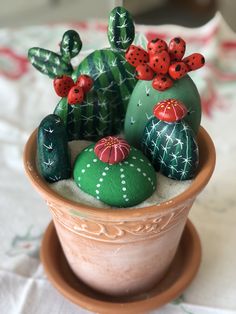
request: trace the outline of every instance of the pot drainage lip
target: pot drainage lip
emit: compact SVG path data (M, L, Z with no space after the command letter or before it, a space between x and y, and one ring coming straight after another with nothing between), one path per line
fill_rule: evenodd
M43 238L40 255L47 277L54 287L65 297L75 304L93 312L100 313L135 313L149 311L160 307L176 298L184 291L194 278L198 270L201 259L201 246L198 234L194 226L188 218L175 256L168 271L162 280L151 290L133 297L113 297L102 294L90 288L76 277L70 268L66 260L57 235L53 222L48 225Z

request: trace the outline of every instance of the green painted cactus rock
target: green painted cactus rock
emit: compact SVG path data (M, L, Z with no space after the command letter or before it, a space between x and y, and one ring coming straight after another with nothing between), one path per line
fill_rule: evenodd
M190 127L183 119L187 112L187 110L183 103L173 99L168 99L157 104L154 109L154 117L150 118L144 130L142 141L142 150L149 159L157 171L159 171L167 177L178 180L188 180L193 178L196 172L199 160L198 153L198 147L193 130Z
M137 205L152 195L156 188L156 174L154 169L151 164L141 151L131 147L127 158L114 164L102 161L95 153L95 145L92 144L80 153L77 158L74 165L73 176L76 183L80 189L111 206L118 207L128 207Z
M130 14L125 8L121 7L115 7L111 12L109 17L108 38L111 48L125 50L131 45L134 39L135 34L135 30L132 18Z
M62 98L56 107L54 113L61 117L66 126L68 136L68 140L83 139L92 140L96 140L109 134L118 134L123 128L123 123L129 99L134 87L136 83L135 73L135 69L125 61L125 50L132 42L134 38L134 25L131 17L128 11L121 7L116 7L110 14L108 30L108 39L112 47L95 51L84 59L74 71L69 60L78 54L82 46L79 35L75 31L71 30L67 31L63 36L60 46L61 55L55 53L41 48L30 48L28 55L30 61L36 69L52 78L64 75L70 75L76 83L79 76L83 74L89 75L94 81L93 89L87 93L82 104L78 106L72 106L68 105L67 98Z
M194 83L190 77L187 75L179 80L175 81L172 87L164 91L160 92L152 87L152 81L139 81L136 85L130 98L125 119L125 136L129 143L140 149L143 134L145 126L152 114L154 105L163 100L171 98L177 99L183 102L188 109L189 113L184 119L193 130L196 135L200 126L201 116L201 103L198 91Z
M68 63L72 60L71 59L78 55L82 47L82 43L79 35L76 31L72 30L69 30L64 33L62 40L60 44L60 50L63 60Z
M110 14L108 30L108 38L112 48L103 49L94 51L84 59L73 73L72 77L75 81L82 73L91 76L94 81L94 88L87 95L81 106L81 115L77 114L79 110L75 110L73 120L77 123L84 125L89 118L92 122L89 127L87 125L86 130L82 127L73 127L69 125L67 120L68 129L73 128L78 130L77 134L74 132L75 139L83 139L96 140L106 135L119 133L123 128L124 119L129 99L134 87L136 83L135 74L135 69L125 60L125 50L132 42L134 38L134 25L131 17L128 11L121 7L116 7ZM55 113L61 115L62 104L58 103L60 109L56 108ZM99 125L98 120L101 120L101 128ZM66 105L64 104L64 110L67 111ZM71 132L68 130L69 137Z
M41 122L38 129L37 144L37 162L39 171L46 181L51 182L55 182L60 180L67 179L71 176L71 167L66 130L63 122L59 116L52 114L45 117Z

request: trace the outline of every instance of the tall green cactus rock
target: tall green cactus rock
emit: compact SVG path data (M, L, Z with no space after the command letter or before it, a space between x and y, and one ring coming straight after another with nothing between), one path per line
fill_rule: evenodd
M174 83L172 87L164 91L158 91L152 87L152 81L139 81L136 85L130 98L125 119L125 136L129 143L140 149L140 147L145 126L147 122L152 115L152 111L155 104L162 100L173 98L180 100L185 104L189 112L189 113L184 119L194 131L197 135L201 119L201 103L198 91L194 83L190 77L187 75L179 80L174 81Z
M188 124L183 119L187 112L187 110L183 103L175 99L168 99L157 104L154 109L154 117L150 118L144 130L142 141L142 150L149 159L157 171L159 171L169 178L180 180L188 180L194 177L198 164L198 146L196 142L194 133Z
M112 48L110 48L94 51L84 59L73 73L72 77L75 81L82 74L86 74L92 77L94 81L94 88L87 95L80 109L74 109L66 123L70 139L91 139L95 140L100 138L109 134L117 134L122 130L125 115L130 96L136 83L135 74L135 69L125 60L125 49L129 47L134 38L134 25L131 17L128 11L121 7L116 7L111 13L109 19L108 34L108 38ZM59 103L55 111L56 114L66 116L64 111L68 112L70 111L63 101L63 104ZM81 126L69 124L73 115L72 121L76 124L80 124ZM87 125L87 118L91 123ZM83 126L86 125L86 131ZM73 132L73 138L70 137ZM77 129L78 132L73 131Z
M156 188L156 174L154 169L151 164L142 152L132 147L127 150L128 143L121 139L113 137L108 137L108 138L100 140L96 145L92 144L80 153L75 161L73 173L74 179L80 189L109 205L116 207L130 207L140 203L152 195Z
M65 127L63 122L59 116L52 114L45 117L41 122L38 129L37 146L37 160L39 171L46 181L51 182L55 182L60 180L67 179L71 176L71 169L70 158L68 149L67 136Z

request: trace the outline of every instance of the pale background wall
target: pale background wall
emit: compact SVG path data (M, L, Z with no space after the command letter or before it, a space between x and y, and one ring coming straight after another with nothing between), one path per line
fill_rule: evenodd
M83 20L87 18L107 18L108 13L115 4L121 4L123 0L17 0L0 0L0 27L13 27L46 23L50 22L73 21ZM136 21L146 23L149 18L148 12L150 12L150 24L156 21L153 17L154 13L154 9L156 10L168 1L166 0L124 0L125 5L133 14L142 17ZM236 0L215 0L215 2L233 29L236 30L236 21L235 17L236 7ZM191 0L203 8L213 1L214 0ZM205 21L200 18L199 23L204 23ZM176 24L176 18L172 21ZM182 4L186 1L188 0L182 0ZM177 2L173 0L173 5ZM170 23L172 22L170 13ZM189 18L189 23L191 23L191 18ZM206 19L209 18L207 14Z

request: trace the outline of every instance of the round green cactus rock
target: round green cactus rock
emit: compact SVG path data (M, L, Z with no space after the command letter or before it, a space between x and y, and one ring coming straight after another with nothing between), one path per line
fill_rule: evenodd
M111 206L118 207L128 207L137 205L152 195L156 188L156 174L154 169L146 157L138 150L132 147L130 148L128 157L123 161L113 164L101 161L99 157L95 153L95 144L92 144L80 153L75 161L73 173L74 179L80 189Z
M164 99L174 98L183 102L188 109L189 113L184 119L193 130L195 134L197 134L201 119L201 103L198 91L194 83L190 77L187 75L179 80L175 81L172 87L164 91L160 92L152 87L152 81L139 81L136 85L130 98L125 120L125 136L129 143L138 148L140 147L145 126L147 122L152 116L152 112L154 105Z
M198 146L196 142L194 133L187 123L182 120L174 123L169 123L160 120L153 116L148 122L145 128L142 141L142 150L149 159L157 171L159 171L167 177L178 180L188 180L194 177L198 164Z

